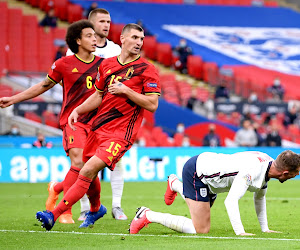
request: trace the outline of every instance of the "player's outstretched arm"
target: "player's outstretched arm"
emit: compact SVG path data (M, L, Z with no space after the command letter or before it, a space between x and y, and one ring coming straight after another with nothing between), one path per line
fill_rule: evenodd
M224 203L227 210L228 215L233 228L236 235L242 235L246 236L247 235L252 235L245 232L240 216L238 200L244 195L248 188L246 181L243 177L238 174L235 178L227 196Z
M255 208L258 220L260 224L262 232L271 233L280 233L282 232L271 230L269 230L268 225L267 217L266 202L266 196L267 188L263 189L261 189L258 191L254 193L254 200Z
M17 94L10 97L4 97L0 98L0 106L1 108L5 108L14 104L17 103L34 98L35 97L40 95L48 90L54 86L55 84L47 78L46 79L37 84L22 92Z
M102 102L102 93L97 91L94 93L80 105L74 109L68 118L68 123L71 128L71 129L76 130L76 128L74 125L77 121L79 116L83 114L94 110L100 106Z
M158 95L155 94L151 95L146 95L140 94L123 84L121 82L115 81L115 83L108 86L108 91L112 94L125 94L128 98L141 107L151 112L155 112L158 107Z

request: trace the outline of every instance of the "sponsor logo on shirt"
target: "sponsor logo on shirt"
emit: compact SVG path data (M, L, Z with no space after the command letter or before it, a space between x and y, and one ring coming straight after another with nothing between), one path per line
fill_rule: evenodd
M157 83L147 83L147 87L157 88L155 87L157 87Z
M207 189L205 188L200 188L200 194L202 197L206 197L207 195Z
M77 68L75 68L71 71L74 72L78 72Z
M105 73L107 74L111 73L111 69L110 69Z

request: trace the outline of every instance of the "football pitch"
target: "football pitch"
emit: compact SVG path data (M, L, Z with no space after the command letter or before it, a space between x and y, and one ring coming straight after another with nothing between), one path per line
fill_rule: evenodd
M294 180L281 184L277 181L270 181L267 196L267 206L269 226L271 230L281 231L281 234L272 234L262 233L256 216L253 201L253 194L248 191L239 203L242 221L246 232L257 234L255 236L247 237L236 236L233 231L224 204L225 194L219 195L211 211L211 233L203 235L195 235L181 234L154 223L143 229L136 235L128 235L129 221L134 217L137 206L146 206L155 211L166 212L190 217L187 206L181 197L177 196L175 201L170 207L164 204L163 197L167 182L131 182L125 183L122 206L129 219L125 221L115 221L111 215L111 192L110 183L102 182L101 202L108 208L108 214L96 222L93 228L79 229L80 222L77 220L80 210L78 203L73 208L73 216L76 224L61 224L57 222L50 233L45 231L34 217L36 212L44 209L47 196L47 183L30 184L26 183L14 184L0 183L0 249L134 249L255 249L300 249L300 196L299 191L300 181Z

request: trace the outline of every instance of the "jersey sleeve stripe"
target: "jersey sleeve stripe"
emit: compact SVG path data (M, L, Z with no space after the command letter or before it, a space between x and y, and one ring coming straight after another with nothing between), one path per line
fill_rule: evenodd
M104 92L104 90L102 90L98 89L96 85L94 85L95 89L99 92Z
M47 74L47 78L52 82L56 84L59 83L57 82L48 75Z
M155 94L160 96L162 94L158 92L146 92L145 95L148 95Z

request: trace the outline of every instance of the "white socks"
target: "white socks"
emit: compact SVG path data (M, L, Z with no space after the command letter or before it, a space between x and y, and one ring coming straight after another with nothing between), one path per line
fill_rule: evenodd
M162 213L156 212L149 210L151 211L146 211L146 215L147 219L151 222L158 223L171 229L182 233L196 234L196 231L192 222L192 220L183 216L172 215L167 213Z
M90 211L90 205L89 200L86 194L80 199L81 208L81 212L86 211Z
M184 200L185 200L185 198L183 194L183 183L177 179L173 181L171 187L172 190L175 191L181 195Z
M121 207L121 200L123 191L124 183L123 172L122 163L120 160L116 165L114 171L110 171L110 179L112 191L112 208L117 207Z
M121 201L123 190L124 185L123 170L121 161L119 161L116 165L114 171L110 171L110 179L112 191L112 208L117 207L121 207ZM80 199L81 207L81 212L88 210L89 212L90 208L90 205L89 200L86 194Z

